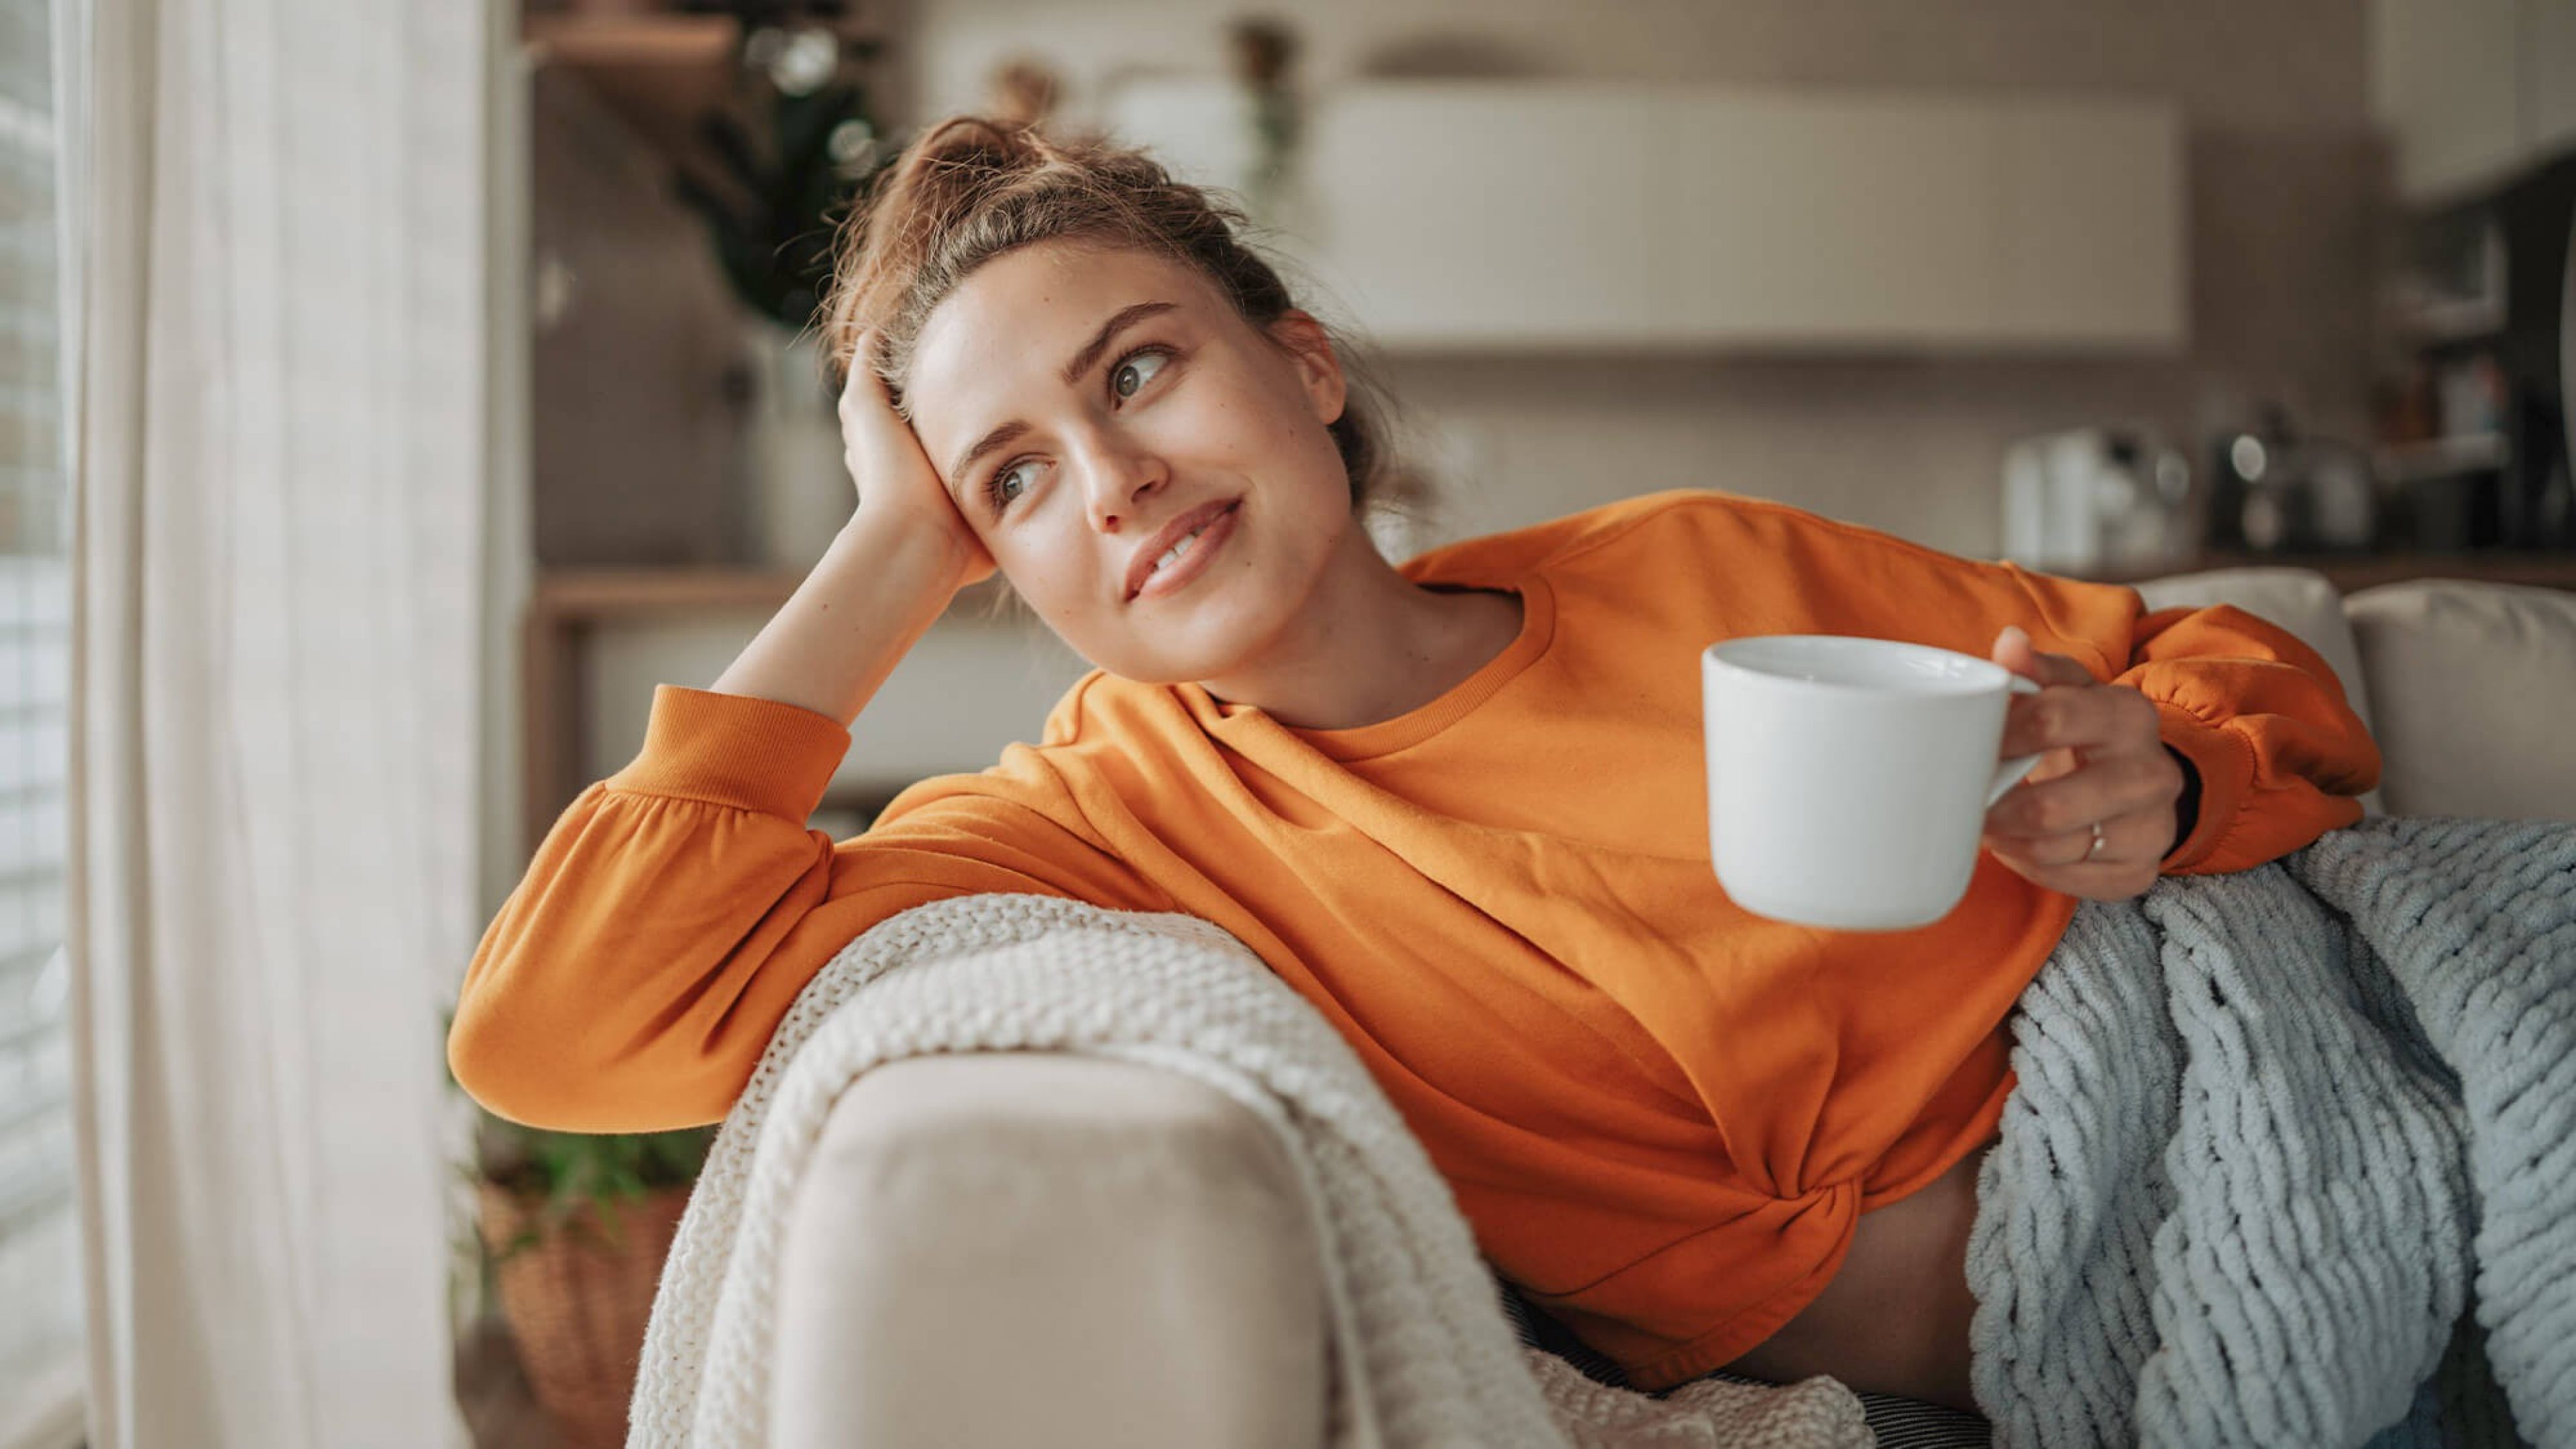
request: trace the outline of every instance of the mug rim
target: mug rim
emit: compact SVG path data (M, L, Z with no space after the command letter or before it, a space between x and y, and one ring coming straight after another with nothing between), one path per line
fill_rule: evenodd
M1703 650L1703 666L1715 665L1747 678L1783 687L1862 693L1901 693L1921 697L1969 696L2010 687L2011 672L1993 661L1941 646L1874 636L1802 633L1739 635L1713 642ZM1848 654L1894 654L1938 661L1951 669L1963 669L1969 677L1869 682L1804 677L1780 672L1729 655L1730 650L1752 651L1785 644Z

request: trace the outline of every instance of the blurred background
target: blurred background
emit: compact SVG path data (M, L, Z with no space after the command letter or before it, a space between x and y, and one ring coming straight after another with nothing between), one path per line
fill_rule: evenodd
M711 679L821 549L849 498L801 323L813 276L778 264L816 236L818 200L863 177L926 120L960 110L1003 111L1149 144L1185 175L1241 194L1315 310L1371 346L1404 410L1423 506L1377 527L1391 556L1660 488L1711 487L1778 499L1953 551L2101 578L2140 577L2251 556L2338 560L2355 581L2431 567L2576 583L2559 358L2576 126L2576 15L2560 4L2305 0L2139 6L1998 0L1570 5L1326 0L1275 15L1179 0L1102 6L914 0L895 6L530 10L506 135L523 143L511 264L526 268L525 477L506 480L533 616L519 829L537 831L581 785L632 756L654 681ZM862 718L831 808L848 829L913 777L988 763L1082 668L1049 637L962 600ZM747 98L751 125L707 122Z
M524 267L525 317L495 320L526 343L497 494L496 618L523 619L518 674L489 693L491 758L486 893L495 908L553 815L639 748L654 683L711 681L819 555L851 497L809 335L824 218L926 122L971 109L1148 144L1183 175L1239 195L1307 304L1369 350L1399 402L1415 505L1371 524L1390 557L1661 488L1710 487L1776 499L1960 553L2108 580L2269 561L2321 567L2347 589L2428 572L2576 587L2563 373L2576 175L2576 9L2510 0L2208 0L2147 6L2050 0L1737 0L1579 5L1533 0L1324 0L1277 12L1175 0L1073 5L957 0L800 7L617 4L527 11L516 85L495 91L522 172L499 197L497 267ZM999 613L969 590L872 701L817 825L850 834L915 778L983 766L1037 729L1083 664L1026 616Z
M207 719L301 718L312 742L376 741L347 778L408 774L406 814L351 833L344 796L315 785L307 858L427 834L443 853L393 1006L379 1073L432 1095L430 1011L563 805L636 753L656 682L710 683L821 554L853 497L810 323L833 225L855 192L927 121L973 110L1148 144L1186 177L1238 193L1309 308L1346 329L1393 390L1414 489L1369 525L1389 557L1675 486L1769 497L1956 553L2114 581L2266 561L2314 566L2345 589L2427 574L2576 588L2568 435L2576 162L2576 6L2549 0L1323 0L1274 11L1174 0L1073 4L1002 0L282 5L295 21L247 31L218 3L97 0L101 54L137 34L225 50L239 125L207 129L212 201L249 221L162 236L177 252L246 237L213 297L256 297L305 353L248 326L206 357L279 364L280 438L347 413L329 374L397 353L445 390L370 393L417 431L403 453L349 423L341 452L288 453L320 491L384 470L388 526L312 531L294 567L345 569L299 598L376 586L427 611L345 609L305 638L418 683L411 733L340 726L291 694ZM114 439L100 407L67 428L75 269L126 255L67 241L81 73L93 0L0 0L0 1172L0 1324L0 1449L82 1440L64 914L75 436ZM644 1306L706 1136L577 1140L478 1118L454 1170L456 1397L479 1444L618 1443ZM816 826L852 834L913 780L982 767L1039 726L1083 664L984 586L965 592L867 709ZM326 1035L373 1002L303 1007L274 956L228 1032ZM329 349L398 253L416 330L375 351ZM412 539L424 518L446 532L404 554L441 593L425 596L346 541ZM614 1201L641 1225L611 1252L559 1241L567 1221ZM323 1176L410 1202L421 1190L377 1159L339 1157ZM191 70L98 70L102 96L122 86L184 88ZM348 247L328 211L344 201L378 228ZM227 405L263 406L257 380L226 364ZM420 669L401 650L451 631L456 647ZM348 1046L293 1082L361 1070ZM245 552L210 566L218 583L266 566ZM206 1058L168 1092L229 1080ZM293 760L241 792L273 803ZM312 948L294 959L327 981L342 963Z

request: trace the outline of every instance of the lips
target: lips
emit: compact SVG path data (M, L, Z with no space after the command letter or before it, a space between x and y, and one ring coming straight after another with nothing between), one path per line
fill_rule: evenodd
M1126 574L1125 599L1133 601L1153 573L1157 561L1178 542L1235 506L1239 500L1227 499L1208 503L1179 516L1167 524L1132 554Z

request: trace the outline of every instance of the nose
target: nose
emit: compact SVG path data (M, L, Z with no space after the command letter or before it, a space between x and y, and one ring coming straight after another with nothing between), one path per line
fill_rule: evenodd
M1141 510L1143 500L1168 481L1168 471L1154 454L1112 434L1095 434L1074 443L1071 461L1079 476L1092 526L1101 533L1115 534Z

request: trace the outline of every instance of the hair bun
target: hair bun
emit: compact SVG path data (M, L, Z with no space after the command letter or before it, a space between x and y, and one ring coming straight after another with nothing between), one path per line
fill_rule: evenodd
M958 115L941 122L914 144L915 169L934 168L1008 173L1024 170L1042 157L1034 129L1006 124L985 116Z

